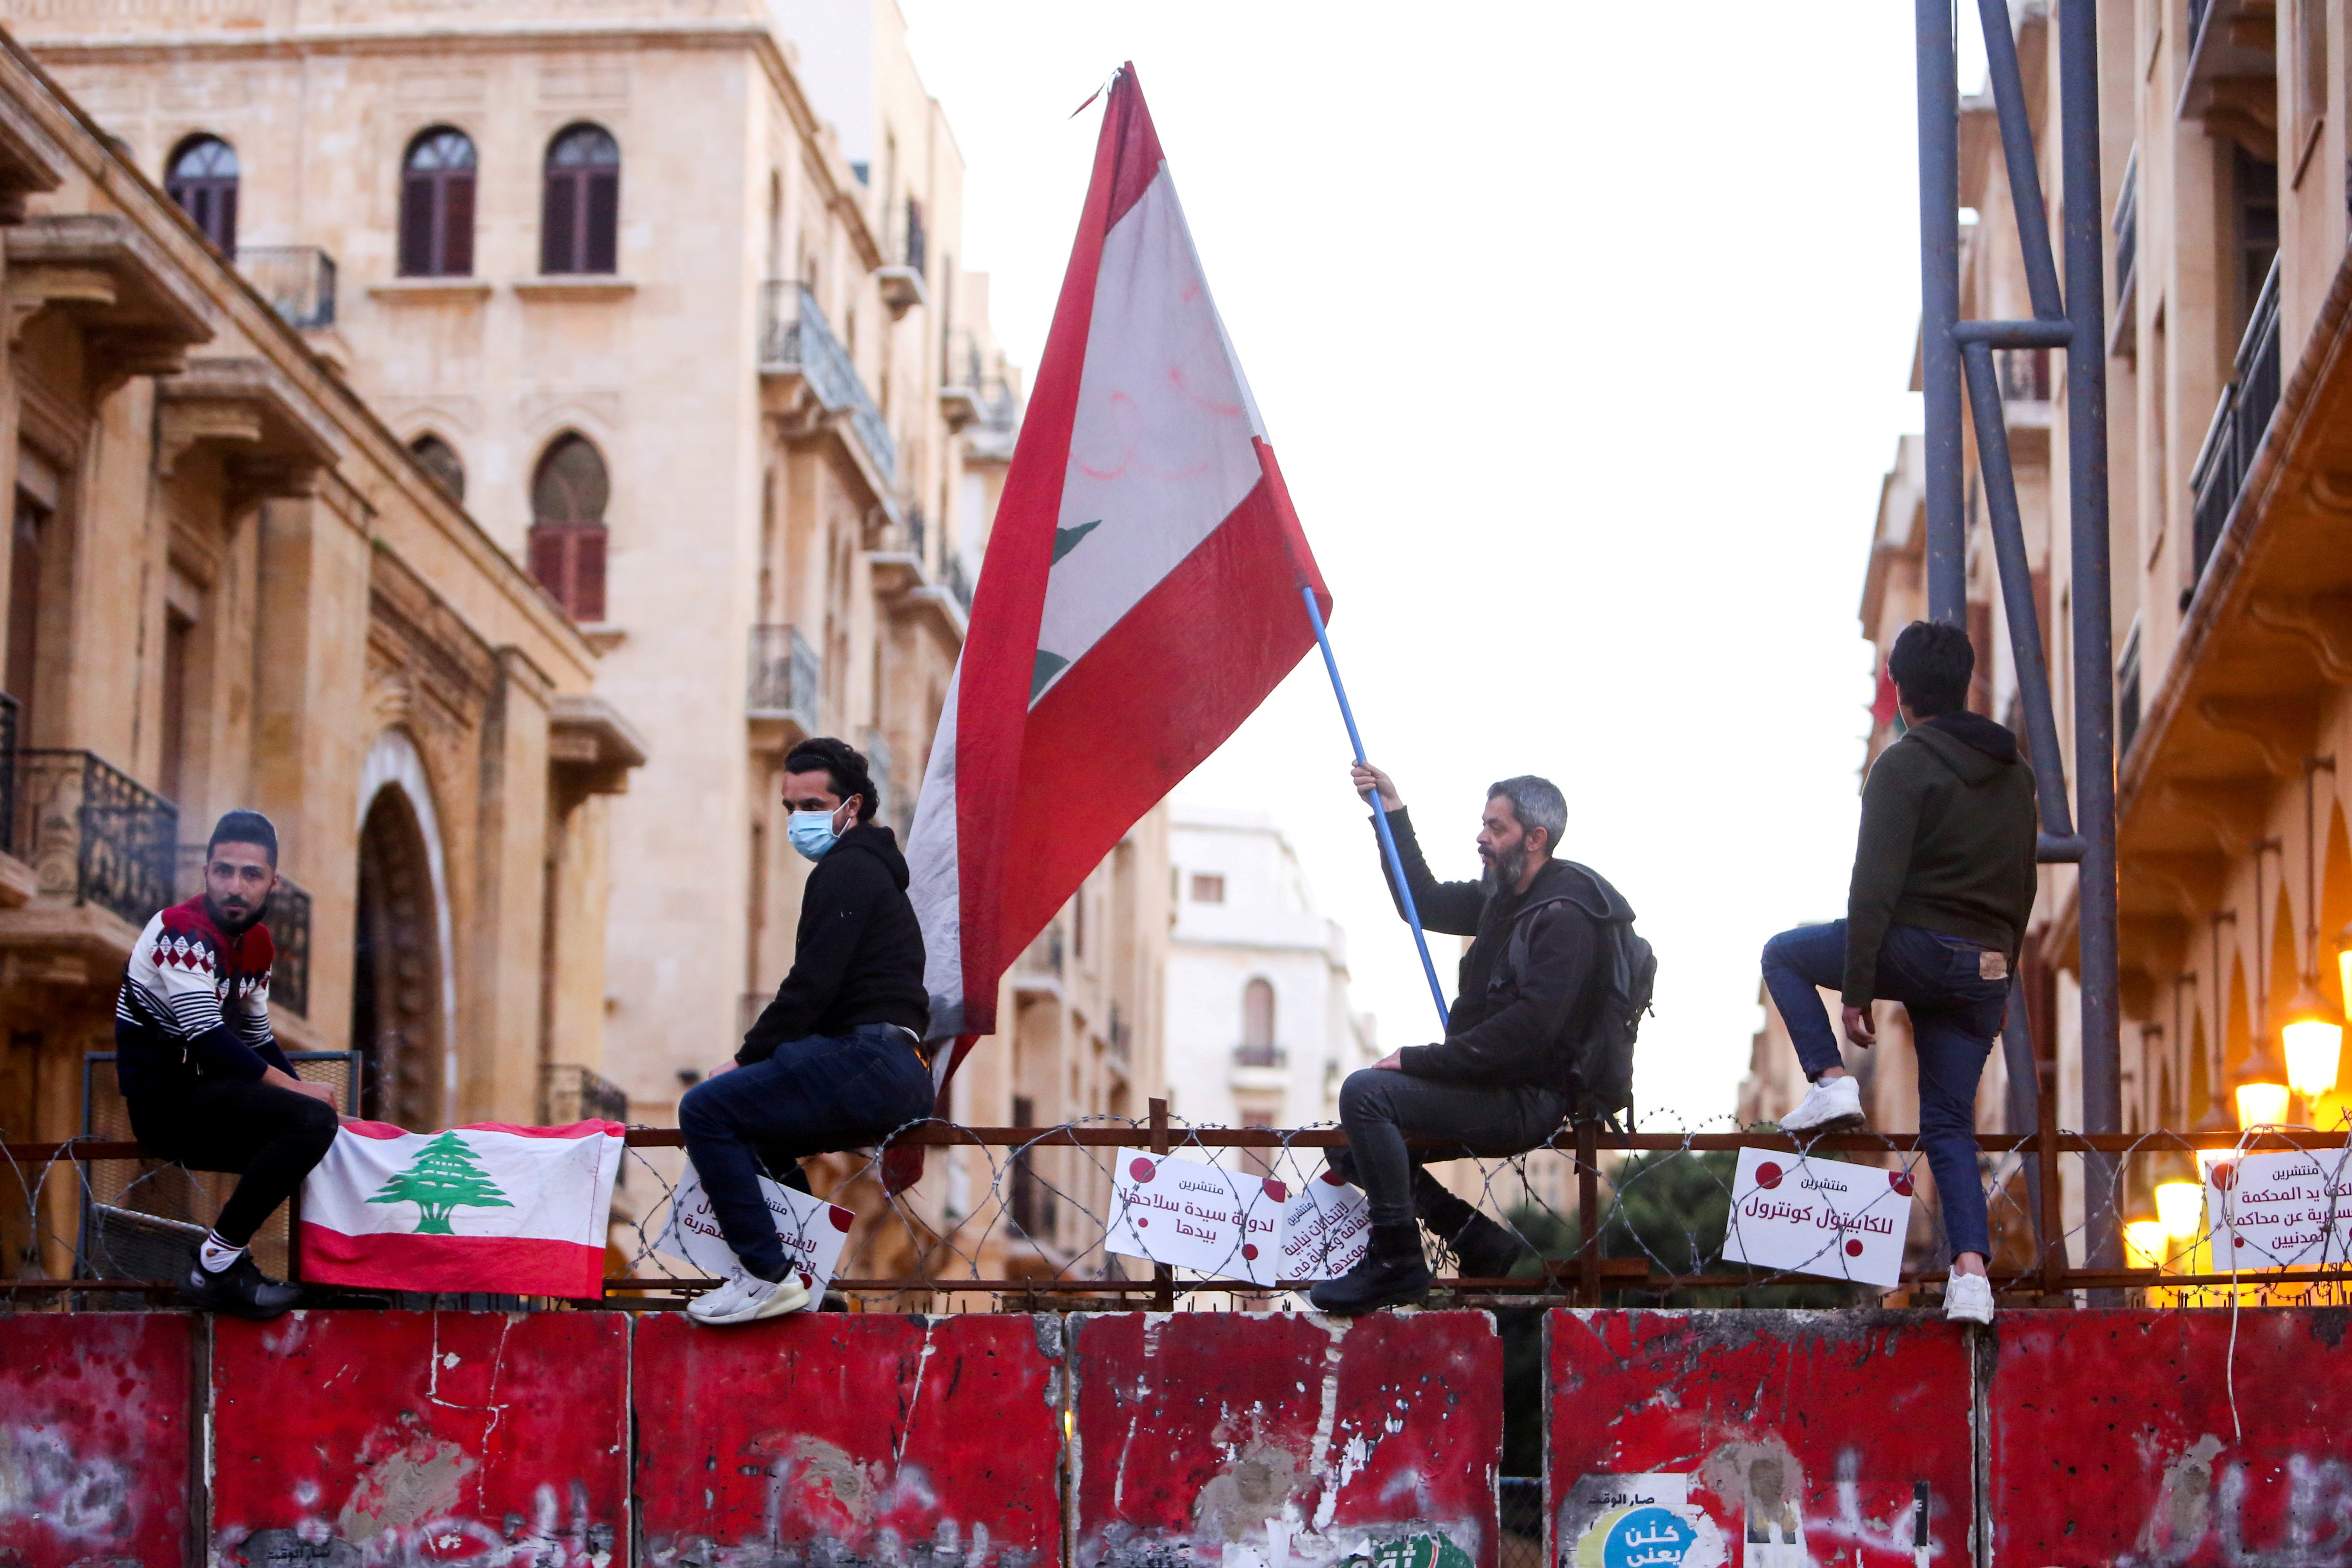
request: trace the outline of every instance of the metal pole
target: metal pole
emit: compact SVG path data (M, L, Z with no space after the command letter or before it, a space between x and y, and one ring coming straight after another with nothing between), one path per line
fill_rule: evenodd
M1916 0L1919 182L1922 274L1920 354L1925 406L1926 530L1925 545L1928 618L1962 626L1966 625L1965 521L1961 484L1962 438L1959 356L1951 331L1958 317L1958 190L1957 58L1950 0Z
M2085 843L2076 887L2081 966L2081 1043L2085 1132L2114 1132L2120 1129L2119 969L2116 866L2114 706L2104 286L2104 202L2100 178L2098 69L2095 0L2061 0L2058 8L2065 294L2074 335L2067 350L2067 398L2075 740L2076 830ZM2086 1267L2105 1270L2121 1266L2120 1214L2087 1202ZM2085 1154L2085 1194L2113 1194L2113 1156Z
M1402 907L1408 921L1441 1025L1441 1034L1448 1026L1448 1011L1424 933L1386 813L1375 796L1372 814L1378 837ZM1307 612L1323 657L1358 764L1367 764L1367 756L1340 678L1326 626L1311 585L1301 589Z

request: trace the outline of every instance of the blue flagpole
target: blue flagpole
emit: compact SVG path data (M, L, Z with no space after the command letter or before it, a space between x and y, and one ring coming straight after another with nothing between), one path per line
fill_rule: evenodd
M1443 1030L1448 1026L1448 1014L1441 985L1394 837L1376 793L1372 803L1374 822L1381 848L1413 938ZM1342 683L1325 624L1311 584L1301 588L1309 620L1325 662L1357 763L1368 765L1367 755Z

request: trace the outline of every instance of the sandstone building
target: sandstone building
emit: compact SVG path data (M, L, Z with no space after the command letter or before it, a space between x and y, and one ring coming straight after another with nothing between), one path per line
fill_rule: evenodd
M0 1135L11 1142L63 1139L83 1131L86 1053L111 1049L114 996L137 931L152 912L192 890L205 836L219 811L249 805L275 817L290 886L274 900L276 1026L289 1049L357 1049L362 1110L415 1123L536 1117L547 1089L593 1074L602 1059L607 803L644 756L633 726L593 688L593 652L581 634L171 201L5 37L0 40L0 484L11 499L11 547L0 556L6 652L0 702ZM77 1227L71 1174L47 1183L34 1233L20 1188L37 1171L0 1175L0 1241L8 1272L65 1272ZM111 1095L103 1068L88 1075L99 1101Z

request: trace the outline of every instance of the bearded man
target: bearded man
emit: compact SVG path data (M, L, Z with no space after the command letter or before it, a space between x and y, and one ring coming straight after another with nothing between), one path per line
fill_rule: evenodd
M1633 913L1612 886L1589 868L1554 857L1568 816L1563 795L1551 782L1530 774L1499 781L1488 792L1475 844L1485 869L1479 880L1439 883L1428 870L1397 788L1384 772L1359 763L1351 782L1368 800L1375 795L1393 834L1414 904L1428 931L1474 937L1459 965L1457 993L1443 1043L1404 1047L1344 1080L1339 1106L1349 1145L1331 1166L1366 1190L1371 1224L1370 1249L1354 1270L1309 1291L1318 1310L1348 1316L1419 1300L1432 1283L1419 1224L1451 1250L1465 1279L1507 1276L1524 1248L1517 1237L1437 1183L1406 1142L1416 1135L1460 1145L1460 1156L1508 1156L1543 1145L1562 1124L1575 1100L1578 1052L1607 993L1602 964L1605 921L1631 921Z
M331 1088L300 1079L275 1040L268 1006L274 948L263 918L278 881L278 840L272 823L258 812L234 809L220 818L206 847L204 892L152 918L139 937L126 972L116 1011L117 1074L134 1134L150 1154L196 1169L241 1175L179 1288L184 1305L254 1319L269 1319L298 1304L300 1288L264 1277L247 1250L253 1234L327 1153L341 1125Z

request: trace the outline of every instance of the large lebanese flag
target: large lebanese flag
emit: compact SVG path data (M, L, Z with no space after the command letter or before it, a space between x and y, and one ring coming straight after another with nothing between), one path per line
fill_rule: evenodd
M1301 590L1330 607L1251 395L1214 305L1132 66L1112 83L1086 206L977 584L966 643L940 722L908 843L912 899L925 934L933 1038L958 1041L936 1058L942 1085L979 1036L993 1031L999 976L1129 828L1235 729L1315 643Z
M601 1294L612 1193L624 1152L625 1128L617 1122L593 1120L558 1128L473 1123L436 1133L415 1133L382 1122L347 1121L301 1190L301 1277L308 1281L435 1292L485 1292L594 1299Z

